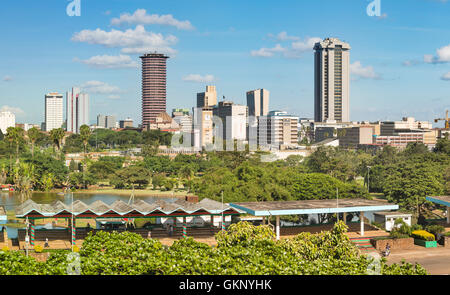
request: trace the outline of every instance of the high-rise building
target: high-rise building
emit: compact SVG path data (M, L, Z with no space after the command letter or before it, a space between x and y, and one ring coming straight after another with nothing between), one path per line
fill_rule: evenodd
M56 92L45 95L45 131L50 132L51 130L61 128L63 124L63 95Z
M227 101L221 101L218 105L214 110L213 114L221 119L222 123L222 139L227 141L232 140L236 140L245 141L247 137L247 113L248 111L247 106L234 104L233 102Z
M193 129L194 145L195 147L200 149L205 146L213 144L214 133L213 124L213 107L204 107L202 108L193 108L193 123L194 131Z
M211 107L217 105L217 95L216 86L206 86L206 92L198 93L197 96L197 107L201 108L202 107Z
M15 116L12 112L6 111L2 112L0 112L0 129L4 136L7 132L7 128L11 127L15 127Z
M142 127L148 126L151 121L154 121L159 114L166 111L166 88L167 60L169 57L162 54L155 53L147 54L140 57L142 60Z
M98 115L97 118L97 126L102 127L108 129L116 128L117 123L116 118L115 116L106 115Z
M260 116L267 116L267 115L269 111L269 101L270 93L268 90L264 89L259 89L257 90L248 91L247 94L247 104L248 108L249 116L259 117Z
M315 122L324 122L328 120L334 120L338 122L350 122L349 96L350 92L350 45L335 38L328 38L320 42L316 43L314 47L315 53Z
M258 117L258 145L262 147L272 147L279 148L283 146L294 146L298 145L298 130L297 126L298 124L299 118L294 116L289 115L285 112L279 111L270 111L267 116L262 116Z
M66 95L67 100L66 109L66 116L67 122L66 127L68 132L79 133L79 130L82 125L89 125L89 95L85 93L81 93L80 88L74 88L68 91Z

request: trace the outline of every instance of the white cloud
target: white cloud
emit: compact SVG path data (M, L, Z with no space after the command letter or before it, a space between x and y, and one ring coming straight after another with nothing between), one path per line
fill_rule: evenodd
M271 48L262 48L258 50L255 50L251 51L251 55L257 57L272 57L275 53L284 52L287 50L284 48L279 44L278 43L275 47Z
M282 31L284 32L281 32L275 36L272 34L268 34L269 37L274 38L279 41L295 41L300 40L300 38L296 36L290 36L286 33L288 32Z
M108 98L111 99L118 99L121 97L118 95L109 95Z
M381 20L382 19L387 19L388 18L388 14L386 13L381 14L383 15L377 16L377 18Z
M104 82L92 80L93 81L88 81L80 85L81 88L85 91L89 93L96 94L117 94L121 92L120 88L116 86L110 85Z
M429 54L425 55L424 56L424 62L427 63L437 64L438 63L446 63L450 62L450 45L447 45L436 50L436 56L430 55Z
M216 80L214 76L212 75L205 75L203 76L199 74L190 74L182 78L183 80L184 81L189 82L204 83L208 83L213 82Z
M21 116L25 115L25 112L21 109L17 107L13 107L5 105L0 108L0 112L10 112L16 115L17 116Z
M401 65L409 67L410 66L414 66L419 64L422 62L415 60L407 60L401 63L403 64Z
M111 24L116 26L124 24L124 23L131 24L149 25L154 24L170 26L173 26L179 29L184 30L193 30L194 28L189 21L180 21L174 18L172 15L168 14L169 15L147 14L146 9L137 9L132 15L128 13L121 14L120 18L116 18L112 19Z
M115 30L113 29L109 32L97 28L96 30L84 30L74 34L71 40L75 42L82 42L90 44L102 45L109 48L122 48L122 53L135 54L141 54L155 51L168 54L173 54L177 51L169 47L177 43L178 39L172 35L164 36L159 33L147 32L143 25L139 25L134 29L129 29L125 31Z
M105 55L99 56L94 56L86 60L81 60L75 59L75 60L93 67L100 68L109 68L107 69L116 68L133 68L138 67L138 63L132 60L130 56L126 55L113 56Z
M303 53L313 50L315 43L320 42L322 38L315 37L307 38L302 41L301 40L295 41L291 43L291 47L284 47L279 44L272 48L263 48L256 50L251 51L251 55L257 57L266 57L266 58L275 56L276 53L281 53L284 57L289 58L300 58ZM284 37L288 37L287 35L283 35ZM294 37L290 37L291 39Z
M445 74L441 77L441 80L448 81L450 81L450 72L449 72Z
M363 67L360 61L357 61L352 64L350 64L350 73L360 78L367 79L380 79L380 76L376 73L375 72L372 66Z
M8 82L12 81L14 79L10 76L5 76L3 79L3 81Z
M314 38L307 38L303 41L297 41L292 43L291 48L290 50L285 53L286 58L287 57L294 58L298 58L304 53L313 50L314 46L316 43L321 41L323 39L316 37L312 37Z

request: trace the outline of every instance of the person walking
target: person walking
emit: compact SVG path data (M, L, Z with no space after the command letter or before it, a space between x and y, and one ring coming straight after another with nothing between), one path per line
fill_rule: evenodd
M48 238L46 238L44 246L44 248L49 248Z

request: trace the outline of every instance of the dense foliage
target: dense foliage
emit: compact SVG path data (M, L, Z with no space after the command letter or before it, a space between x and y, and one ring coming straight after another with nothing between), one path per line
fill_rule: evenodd
M145 274L158 275L304 275L355 275L377 273L387 275L425 275L426 271L420 265L402 264L387 265L382 259L378 263L371 258L360 254L345 234L346 227L342 222L335 225L334 230L315 234L303 233L292 239L274 241L272 230L266 226L256 228L244 222L235 225L225 233L217 234L218 246L212 247L189 238L177 241L170 247L163 246L158 240L146 239L130 232L118 233L99 232L86 238L79 253L81 258L81 274L92 275L124 274L129 275ZM0 274L65 274L68 264L65 252L53 253L46 262L37 262L32 258L27 258L22 254L15 252L0 252Z
M268 152L205 152L195 155L178 154L175 158L157 155L158 145L169 145L172 135L166 132L157 131L139 132L135 130L116 131L101 129L90 132L85 125L81 134L65 135L63 129L55 129L48 135L34 128L26 132L19 128L10 128L0 141L0 182L13 184L20 190L50 190L70 184L72 188L85 189L92 185L110 186L119 189L131 188L169 191L180 190L196 194L201 198L220 200L223 194L225 202L246 201L299 200L342 198L369 198L369 192L384 195L388 201L398 204L405 210L421 216L437 208L444 209L424 199L429 195L450 194L450 142L449 138L439 139L434 150L430 151L423 144L415 143L402 150L387 146L377 150L351 150L329 147L318 147L308 157L291 156L284 160L266 162ZM80 152L121 150L117 157L103 157L94 160L87 155L78 163L72 160L66 168L64 152ZM133 151L135 147L141 147L141 154Z

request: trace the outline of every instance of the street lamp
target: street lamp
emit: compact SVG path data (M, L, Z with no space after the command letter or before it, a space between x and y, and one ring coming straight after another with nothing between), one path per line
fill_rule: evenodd
M370 195L370 170L372 167L371 166L367 166L368 170L368 192Z

